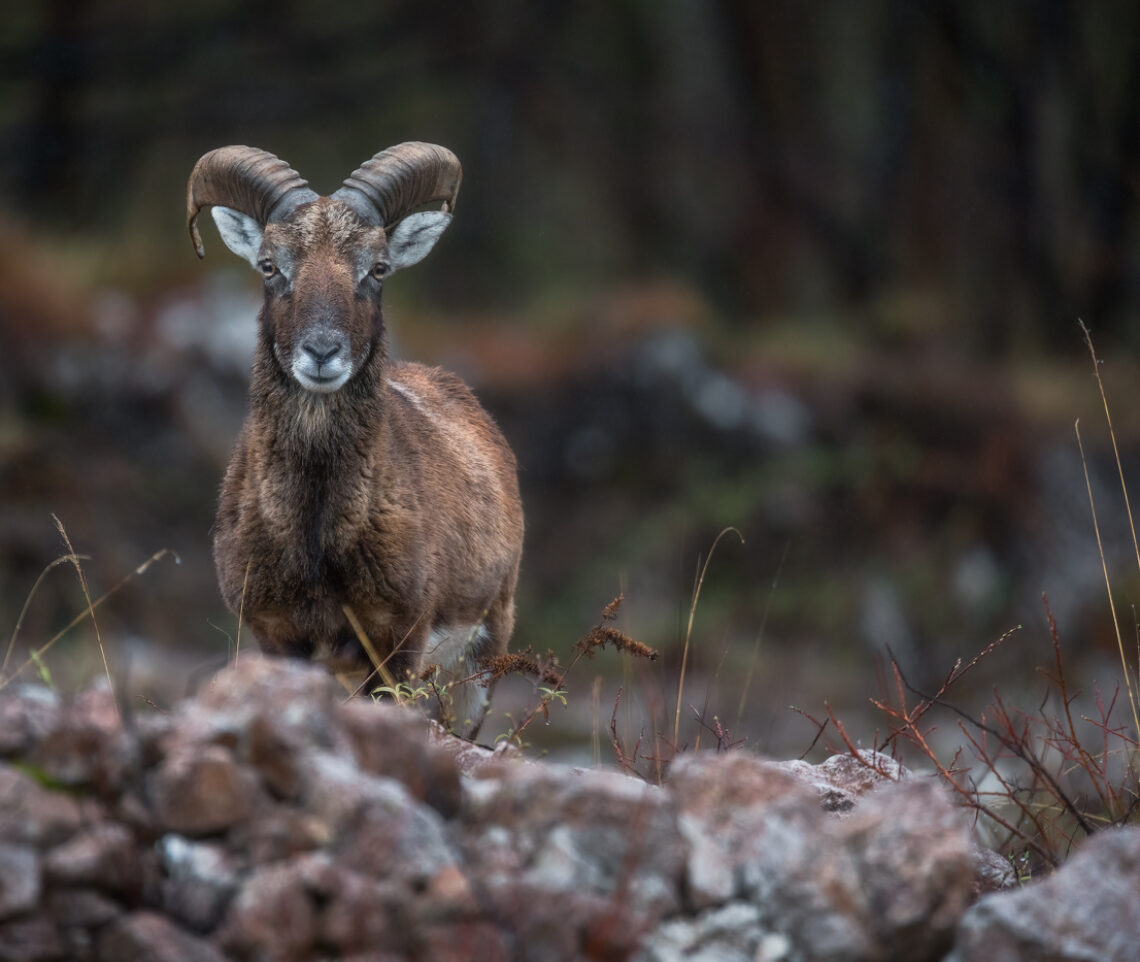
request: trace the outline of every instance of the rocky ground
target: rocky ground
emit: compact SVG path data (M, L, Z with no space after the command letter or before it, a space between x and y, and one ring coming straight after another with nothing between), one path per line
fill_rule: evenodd
M328 675L305 664L250 657L223 671L198 695L167 714L122 711L105 687L65 699L41 686L12 686L0 700L0 961L81 960L212 962L223 960L608 960L728 962L794 960L1134 960L1140 936L1134 898L1140 870L1140 829L1097 834L1054 876L1019 888L1004 860L975 846L967 821L936 783L907 773L883 756L836 756L819 765L767 761L742 751L681 756L658 787L614 771L569 769L472 746L443 735L415 711L343 698Z

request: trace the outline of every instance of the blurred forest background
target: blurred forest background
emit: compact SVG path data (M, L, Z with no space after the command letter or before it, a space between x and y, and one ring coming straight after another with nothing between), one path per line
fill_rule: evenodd
M478 3L220 0L164 5L128 0L9 0L0 17L0 640L6 644L39 573L65 550L51 516L59 515L97 597L162 547L178 552L120 589L97 613L108 661L133 692L164 704L200 681L231 651L235 623L218 596L209 552L216 489L243 411L260 284L208 228L204 264L193 255L184 224L184 182L196 158L215 146L243 142L280 154L325 194L374 151L409 138L440 142L458 153L466 173L454 225L428 261L389 285L387 315L396 353L453 367L472 383L518 452L529 526L515 645L567 654L610 599L625 592L619 625L663 654L652 666L625 666L616 653L579 666L540 741L582 737L609 721L617 683L627 687L621 718L629 733L669 726L695 580L719 531L734 525L713 556L695 613L685 700L764 751L798 755L815 732L788 704L820 715L825 698L869 742L886 646L926 686L1015 624L1024 625L976 675L979 700L995 681L1034 707L1051 650L1041 594L1047 591L1077 687L1113 689L1121 675L1073 423L1080 417L1121 618L1131 638L1140 583L1080 318L1092 328L1128 473L1140 497L1140 413L1135 402L1140 327L1140 5L1124 2L609 0ZM52 569L29 605L8 671L85 608L73 570ZM44 656L61 685L104 671L89 623Z

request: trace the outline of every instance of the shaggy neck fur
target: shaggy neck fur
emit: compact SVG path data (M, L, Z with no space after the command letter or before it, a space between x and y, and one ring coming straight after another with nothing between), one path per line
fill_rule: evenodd
M256 462L264 466L261 482L280 494L273 502L281 516L270 519L279 536L296 552L310 582L320 579L334 530L339 540L363 527L367 521L371 497L389 460L386 455L390 434L385 402L387 365L383 340L380 336L365 363L337 393L317 394L304 389L279 365L270 343L262 342L254 364L251 382L251 436L260 452Z

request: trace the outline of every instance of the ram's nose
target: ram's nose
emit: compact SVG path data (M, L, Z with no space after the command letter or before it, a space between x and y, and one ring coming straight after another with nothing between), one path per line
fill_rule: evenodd
M295 379L305 388L316 393L330 393L339 389L353 373L353 364L349 341L343 333L316 328L300 339L293 353L292 372Z
M301 346L303 351L311 357L319 366L325 364L331 360L343 350L344 346L343 338L337 335L326 332L317 332L305 338Z

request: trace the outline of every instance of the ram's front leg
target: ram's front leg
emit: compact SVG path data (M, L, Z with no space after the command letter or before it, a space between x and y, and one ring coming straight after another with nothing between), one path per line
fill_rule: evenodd
M480 673L482 666L481 654L485 651L488 637L485 625L479 622L472 624L438 625L429 632L422 659L422 673L432 681L436 696L432 714L448 729L467 738L474 739L487 713L490 687Z

